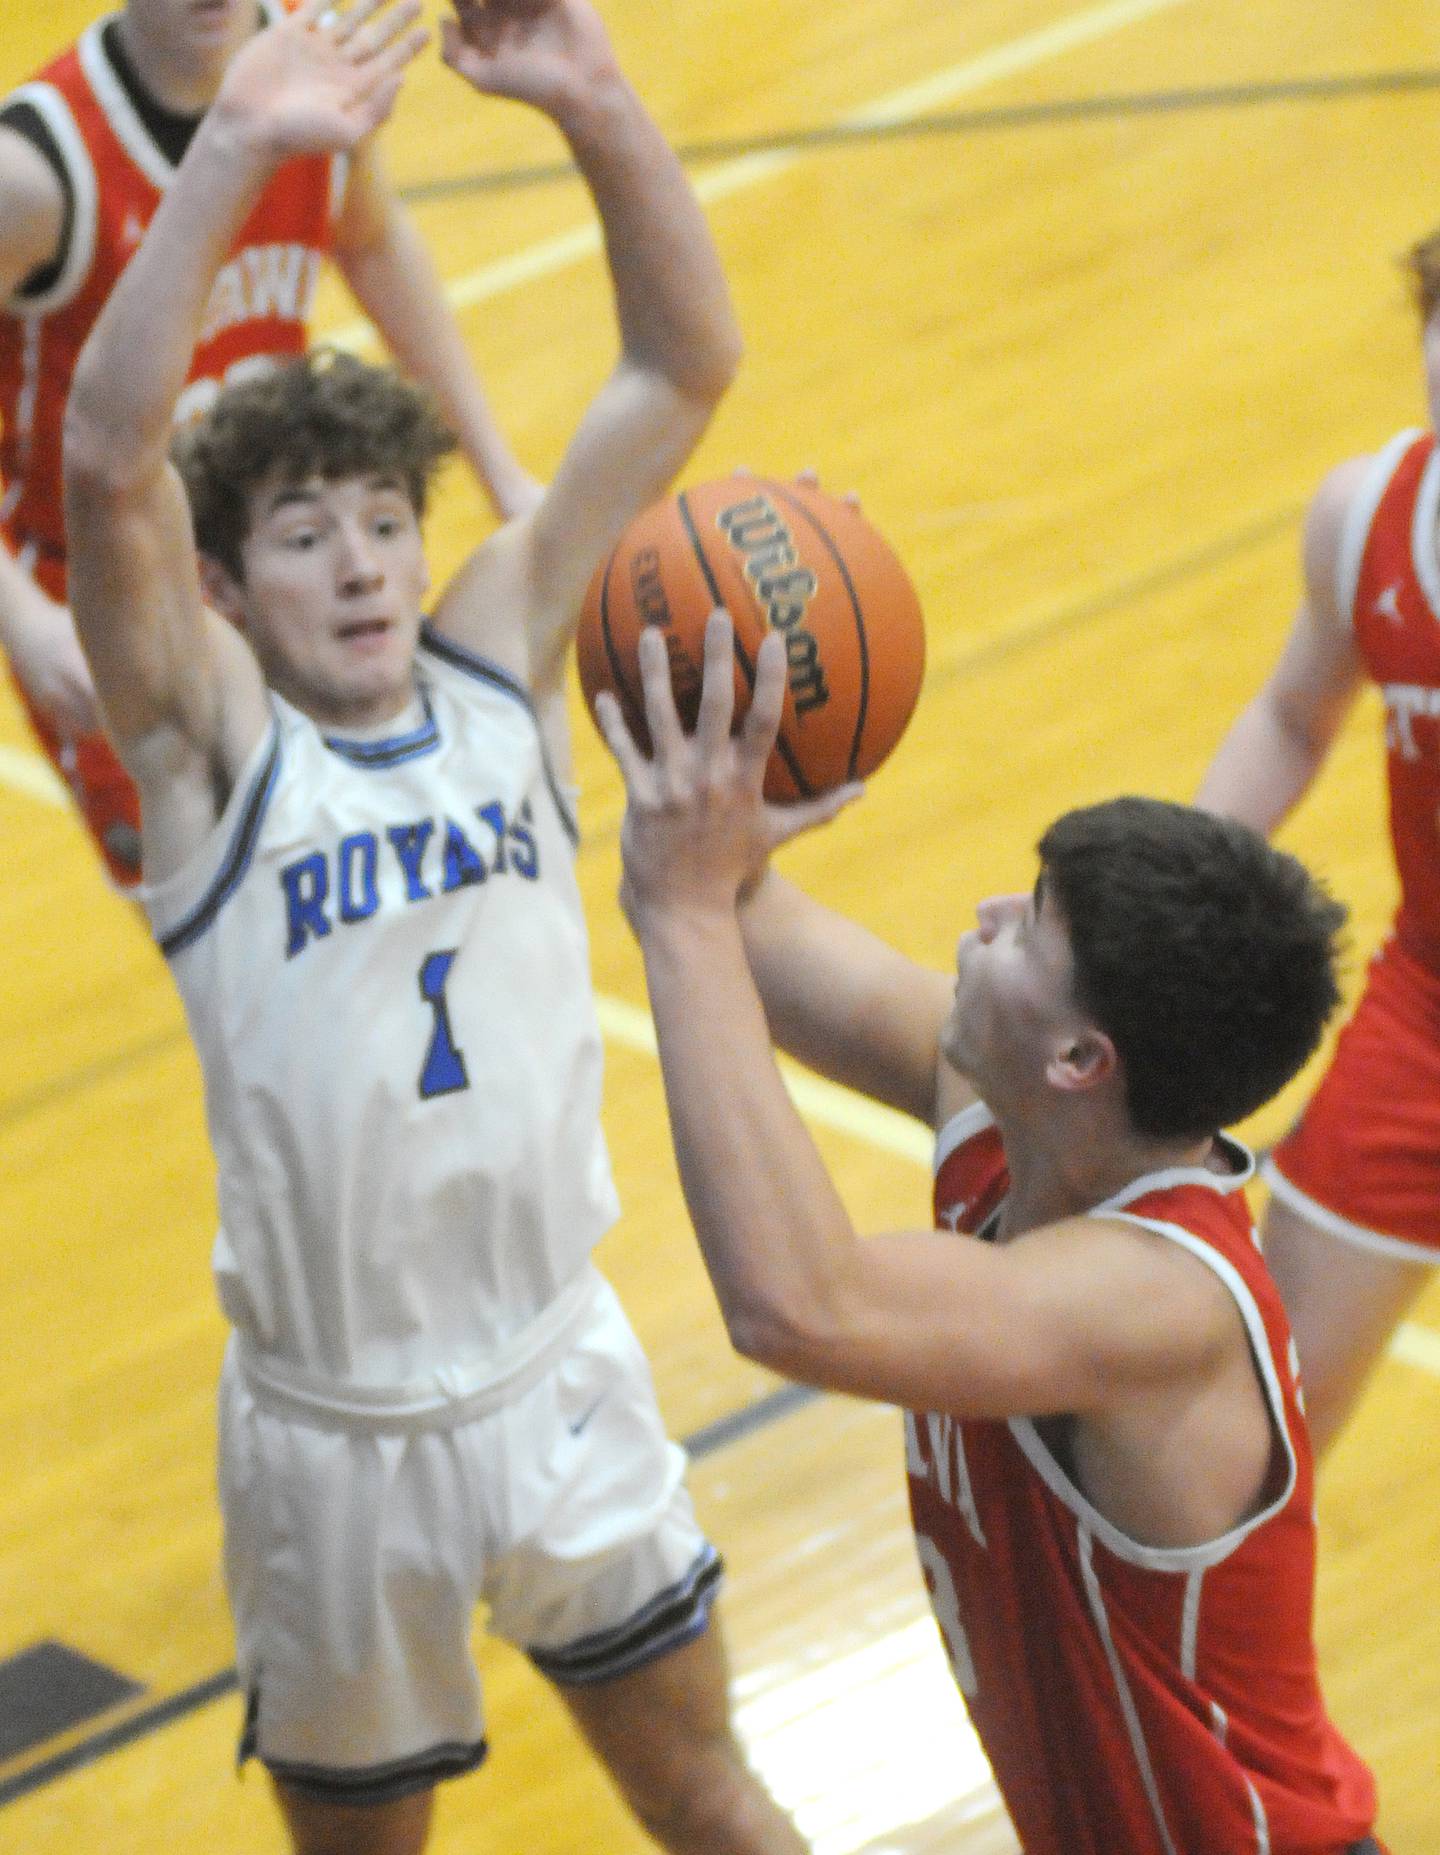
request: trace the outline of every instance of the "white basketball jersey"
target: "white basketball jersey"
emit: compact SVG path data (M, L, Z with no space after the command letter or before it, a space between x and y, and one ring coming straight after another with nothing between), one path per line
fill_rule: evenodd
M591 993L586 935L573 867L574 826L547 764L529 695L512 677L426 630L416 664L424 720L389 740L350 741L331 735L276 696L276 722L238 784L206 849L180 874L142 895L181 992L202 1065L222 1216L214 1259L222 1303L249 1358L339 1405L436 1407L514 1374L589 1275L587 1255L619 1211L599 1123L602 1053Z

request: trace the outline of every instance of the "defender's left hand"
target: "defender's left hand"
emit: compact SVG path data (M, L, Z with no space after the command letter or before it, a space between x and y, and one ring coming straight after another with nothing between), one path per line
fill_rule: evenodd
M386 119L398 95L406 69L427 42L428 32L418 24L422 0L358 0L347 8L321 0L308 0L254 36L229 66L213 111L217 121L272 158L351 150Z
M776 740L786 691L786 655L780 634L769 633L759 648L752 700L738 731L732 733L734 702L733 625L728 613L717 609L706 627L701 701L695 734L685 735L677 713L664 641L657 629L646 627L639 646L645 713L655 752L648 760L629 733L617 701L607 692L596 697L597 718L625 778L628 804L622 833L622 903L637 932L644 916L659 909L733 910L740 891L758 876L772 851L798 834L831 819L863 789L853 783L803 803L781 806L766 802L762 790L767 761Z

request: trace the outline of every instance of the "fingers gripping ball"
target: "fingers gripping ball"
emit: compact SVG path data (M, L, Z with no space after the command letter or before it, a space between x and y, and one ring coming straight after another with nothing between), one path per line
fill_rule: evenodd
M706 618L718 604L733 615L737 724L748 705L759 644L771 628L786 640L787 688L779 736L765 776L766 798L781 801L809 797L874 772L899 741L918 697L924 668L924 636L919 600L904 568L886 541L853 506L808 484L735 475L687 490L653 505L630 524L587 590L577 633L579 679L593 718L596 693L614 691L633 736L648 750L637 651L643 628L653 625L664 633L680 719L688 731L694 727L699 703Z

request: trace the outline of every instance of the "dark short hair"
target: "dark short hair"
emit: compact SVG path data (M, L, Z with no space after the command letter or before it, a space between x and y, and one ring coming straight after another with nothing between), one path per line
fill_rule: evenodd
M389 367L372 366L340 351L319 348L226 387L206 415L177 437L173 454L187 491L198 549L218 561L237 580L243 579L241 550L248 535L252 493L265 483L298 484L316 477L329 481L392 472L404 481L417 517L422 516L438 466L457 447L431 396Z
M1072 953L1077 1001L1114 1043L1123 1067L1127 1108L1135 1131L1150 1138L1199 1138L1250 1114L1280 1089L1312 1054L1340 997L1336 976L1338 938L1346 914L1299 862L1238 822L1178 804L1135 796L1071 811L1053 824L1039 842L1045 892L1060 908Z

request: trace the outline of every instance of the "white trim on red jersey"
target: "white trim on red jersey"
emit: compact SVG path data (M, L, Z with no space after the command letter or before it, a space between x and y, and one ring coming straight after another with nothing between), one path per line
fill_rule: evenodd
M1355 604L1364 556L1375 514L1401 458L1422 434L1420 428L1410 428L1397 435L1375 456L1359 491L1345 515L1337 564L1338 604L1347 621L1353 626Z
M5 103L26 103L41 117L59 152L72 193L72 217L63 265L54 283L44 291L11 300L5 311L19 319L51 313L72 301L87 281L95 253L99 216L99 188L90 154L66 98L49 83L37 81L22 85L5 97Z
M1424 465L1417 491L1411 526L1411 555L1417 579L1433 614L1440 616L1440 560L1437 556L1435 523L1440 510L1440 451L1433 450ZM1422 434L1410 433L1411 443Z

